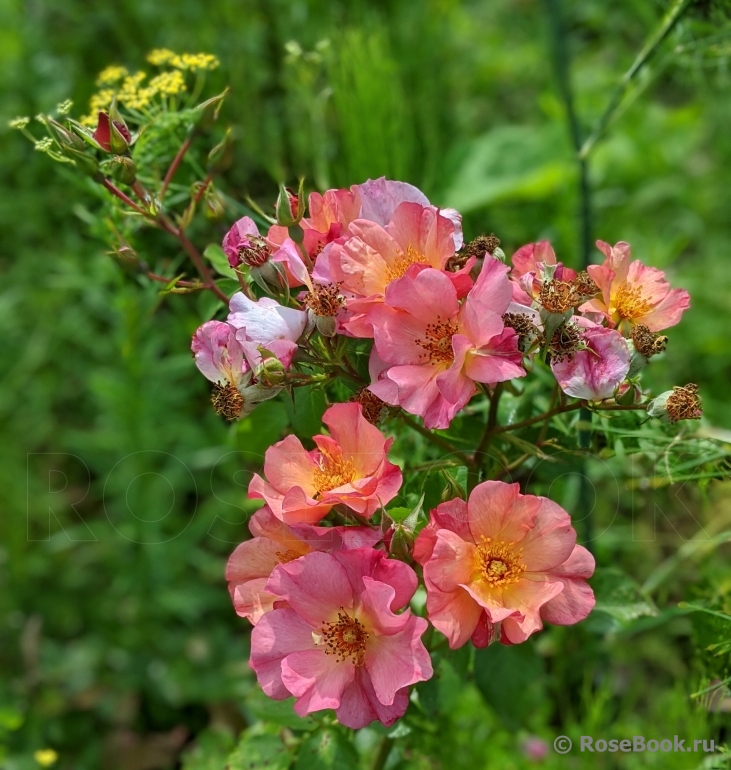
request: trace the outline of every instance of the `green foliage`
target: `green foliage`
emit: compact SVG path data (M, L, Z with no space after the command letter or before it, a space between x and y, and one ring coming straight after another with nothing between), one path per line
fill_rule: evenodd
M307 439L319 431L326 393L313 387L265 404L234 428L214 418L205 382L193 370L188 349L190 333L220 307L210 295L164 295L120 256L114 261L98 245L117 232L162 276L190 278L190 266L178 245L103 203L98 186L53 164L17 134L5 134L1 151L0 242L2 357L0 487L0 754L9 770L36 767L33 752L52 746L62 768L132 768L141 755L151 767L174 767L186 740L184 768L371 767L387 731L375 725L354 735L262 697L247 666L249 627L232 612L223 577L226 557L247 534L245 486L267 447L290 431ZM551 743L556 734L714 736L721 718L698 693L730 676L725 618L674 609L683 598L728 616L728 497L729 427L728 264L731 140L729 136L728 19L721 3L699 3L632 87L592 160L594 233L607 240L629 240L637 257L664 269L693 295L693 308L670 334L670 352L651 361L647 380L656 392L692 378L700 387L709 422L679 433L629 415L591 416L593 462L577 454L576 432L587 418L574 412L494 439L487 471L564 504L597 557L597 610L582 627L549 629L528 646L451 651L436 647L435 678L420 688L404 719L394 730L389 768L532 767L521 746L529 732ZM435 202L463 209L467 237L495 230L508 254L524 242L550 236L564 262L578 264L575 179L563 112L548 63L542 3L353 1L167 3L11 2L0 7L0 59L4 118L47 112L68 96L84 109L97 72L114 60L135 70L153 47L213 51L223 63L210 77L211 94L233 85L221 118L236 127L235 160L222 179L223 216L196 218L191 230L228 294L237 287L218 244L248 194L268 207L280 181L305 175L310 186L351 185L383 173L420 185ZM602 113L609 92L658 21L662 8L629 2L566 2L578 110L587 125ZM401 464L416 468L391 516L406 517L423 495L426 512L467 479L450 465L449 453L393 420L385 425ZM196 116L185 112L164 115L137 141L135 158L159 180ZM532 380L500 400L500 424L529 420L550 406L539 364ZM167 201L182 207L204 174L206 152L222 138L219 132L187 159ZM471 450L480 439L487 413L477 404L454 423L455 450ZM574 754L546 758L546 768L613 767L608 756ZM655 766L688 767L685 756L661 755ZM584 508L583 475L595 492L591 516ZM624 768L647 767L647 755L626 755ZM506 466L515 452L529 456L519 472Z

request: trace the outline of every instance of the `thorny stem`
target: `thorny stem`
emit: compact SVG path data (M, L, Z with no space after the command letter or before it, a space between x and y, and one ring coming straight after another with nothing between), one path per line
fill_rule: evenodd
M226 304L229 300L228 296L216 285L212 274L202 257L194 245L185 235L183 231L177 228L166 218L162 214L156 217L141 208L109 180L105 178L102 181L103 186L119 199L138 213L144 216L178 240L181 246L188 255L203 279L205 288L211 291Z
M160 190L159 197L160 201L163 200L169 185L171 182L176 172L186 153L190 147L193 140L193 133L184 140L169 167L166 173Z

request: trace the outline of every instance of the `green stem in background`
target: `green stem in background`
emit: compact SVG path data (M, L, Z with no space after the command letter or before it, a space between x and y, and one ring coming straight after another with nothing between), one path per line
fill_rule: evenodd
M570 74L570 58L568 40L562 15L560 0L546 0L551 37L551 45L554 69L561 97L564 104L569 131L576 156L579 186L581 232L580 237L580 265L583 270L589 263L592 245L591 189L590 190L588 157L581 155L582 141L582 132L575 106Z
M632 81L650 59L690 6L694 0L675 0L657 27L649 37L629 69L625 72L612 94L604 111L595 124L589 136L579 150L579 156L582 160L588 157L596 143L601 137L614 116Z
M383 770L387 761L394 743L394 739L384 735L379 745L371 770Z
M497 422L499 401L503 391L503 383L497 383L490 398L490 405L487 419L484 431L480 441L475 450L468 472L468 492L472 490L479 482L480 478L480 471L485 462L486 452L498 428Z

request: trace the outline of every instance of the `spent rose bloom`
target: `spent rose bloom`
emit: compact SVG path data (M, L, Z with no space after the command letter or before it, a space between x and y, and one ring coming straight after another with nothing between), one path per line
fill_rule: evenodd
M445 428L476 391L476 382L491 384L523 376L522 358L515 331L505 326L502 317L511 302L511 289L506 266L492 257L487 257L474 286L462 303L450 278L438 270L413 265L406 274L388 287L384 302L369 310L368 321L373 324L376 356L371 363L373 381L369 389L386 403L401 406L409 412L422 416L427 428Z
M326 515L334 505L343 504L360 515L369 517L395 497L402 483L401 470L387 459L387 454L392 442L364 418L361 405L356 403L342 403L331 406L322 417L331 434L313 436L317 448L308 452L296 436L290 435L266 451L264 465L265 479L255 474L249 486L249 497L263 499L277 517L288 524L303 522L316 523Z
M489 480L477 486L466 501L456 499L442 504L432 511L429 525L421 532L415 545L414 558L423 565L429 618L435 627L448 637L450 648L460 647L471 638L475 646L485 646L496 632L495 624L500 624L500 641L509 644L521 643L542 627L543 621L561 625L573 624L585 618L594 606L594 595L586 580L594 572L594 559L586 549L576 544L576 535L567 512L547 498L520 494L518 485Z
M230 556L226 570L226 577L236 613L247 618L255 625L263 614L278 606L285 606L284 601L264 589L273 569L280 563L287 563L314 551L330 552L375 545L381 538L380 530L369 527L342 526L336 527L316 527L307 524L287 525L274 516L269 507L265 506L254 513L249 522L249 530L254 537L240 544Z
M572 320L581 330L582 348L571 355L559 361L551 361L551 368L562 391L570 396L591 401L600 401L611 397L630 372L631 352L626 340L616 330L602 327L582 317L574 316Z
M230 299L228 323L237 329L237 339L249 348L264 348L272 352L287 368L290 364L297 349L297 341L303 334L307 320L306 312L283 306L273 299L264 297L255 302L239 291Z
M239 341L240 332L228 323L213 320L207 322L197 329L192 339L191 346L196 365L203 375L215 385L212 400L217 413L230 420L239 419L250 413L258 403L274 397L280 392L281 388L270 387L256 381L253 370L257 368L257 359L261 356L252 344Z
M283 278L291 288L306 283L308 271L301 254L294 243L289 237L287 228L276 226L271 227L266 237L262 236L255 222L250 217L246 216L236 221L224 238L222 246L231 267L238 267L243 264L249 267L254 277L264 283L276 286L280 283L276 265L280 266Z
M408 604L417 586L417 576L409 566L369 547L329 553L314 552L276 567L266 585L266 590L289 606L266 612L252 631L250 663L265 693L275 699L297 698L293 709L301 716L323 709L335 709L337 718L343 724L356 730L377 719L388 726L403 715L408 705L408 686L429 679L433 673L429 655L421 640L428 623L408 610L398 612Z
M549 274L551 279L569 282L576 278L577 273L556 260L556 255L548 240L527 244L518 249L511 258L513 266L510 272L510 278L512 282L513 300L517 303L528 306L539 296L544 279Z
M688 292L682 289L671 289L662 270L644 265L640 260L630 261L630 245L625 242L619 242L613 247L603 241L597 241L597 246L606 257L602 264L589 266L587 271L601 292L600 296L590 300L581 306L580 311L600 313L623 334L628 335L634 325L643 324L653 333L678 324L684 311L690 307L690 298Z

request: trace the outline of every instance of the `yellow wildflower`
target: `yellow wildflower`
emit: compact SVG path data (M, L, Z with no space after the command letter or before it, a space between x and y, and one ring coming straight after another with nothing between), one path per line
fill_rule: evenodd
M176 55L176 54L168 49L153 49L147 56L147 61L155 66L161 66L166 64L172 60Z
M179 69L202 70L212 70L218 67L220 62L214 54L203 53L193 54L186 53L173 57L170 61L171 65Z
M74 103L69 99L67 99L62 102L58 104L56 110L58 115L65 115L69 113Z
M34 754L34 758L37 763L43 767L49 767L57 761L58 757L57 752L50 748L36 751Z
M149 84L150 88L164 95L174 95L185 91L186 87L183 76L180 72L176 71L164 72L152 79Z
M111 65L104 69L97 77L96 84L100 86L105 85L112 85L123 79L128 73L127 69L118 65Z
M89 105L89 109L91 114L106 110L111 105L114 95L114 91L111 89L102 89L91 97Z

